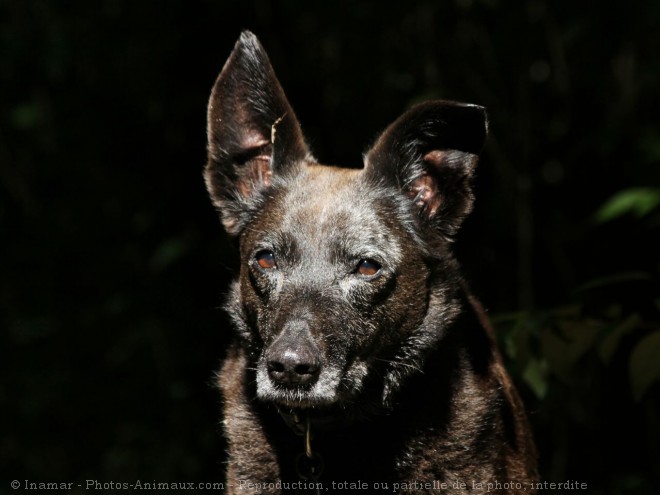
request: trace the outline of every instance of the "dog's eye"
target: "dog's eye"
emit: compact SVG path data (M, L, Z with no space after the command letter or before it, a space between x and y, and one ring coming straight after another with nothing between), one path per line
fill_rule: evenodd
M260 268L268 270L268 269L272 269L276 267L276 263L274 253L268 250L262 250L255 255L255 259Z
M380 264L373 260L367 259L363 259L358 262L356 269L356 273L363 276L368 277L374 276L378 274L382 268Z

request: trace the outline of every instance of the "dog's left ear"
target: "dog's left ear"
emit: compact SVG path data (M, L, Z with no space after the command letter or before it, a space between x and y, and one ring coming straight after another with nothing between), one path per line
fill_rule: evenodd
M365 175L369 182L397 187L411 199L423 223L431 226L445 238L451 238L459 228L462 221L471 210L473 201L470 181L487 134L487 116L484 108L479 106L445 101L431 101L416 106L404 114L386 129L365 157Z

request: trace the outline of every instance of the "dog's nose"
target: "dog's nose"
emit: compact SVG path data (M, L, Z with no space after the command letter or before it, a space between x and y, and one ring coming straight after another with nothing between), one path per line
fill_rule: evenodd
M318 349L307 332L293 331L289 328L284 331L267 350L266 359L268 374L272 381L277 384L290 387L311 385L316 381L319 375L321 366L318 356Z
M314 383L318 376L320 369L318 362L294 350L289 350L280 355L271 357L267 362L267 366L269 375L273 381L279 384L287 386L295 386L308 385Z

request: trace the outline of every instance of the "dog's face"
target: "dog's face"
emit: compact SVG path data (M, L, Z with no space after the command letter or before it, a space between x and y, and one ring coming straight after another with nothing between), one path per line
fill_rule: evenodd
M242 35L215 84L209 106L209 159L205 174L208 189L228 232L239 237L241 262L240 278L233 288L229 307L255 373L258 398L291 407L322 407L355 401L370 383L378 383L384 397L395 375L405 375L417 365L410 350L418 347L431 299L441 300L435 311L449 310L437 268L451 261L447 244L473 203L468 183L486 134L485 112L479 107L448 102L431 102L414 107L389 127L365 156L365 169L355 170L318 165L307 149L299 124L257 39L247 32Z
M375 359L385 359L384 349L400 340L399 332L410 333L422 320L426 303L425 284L428 274L420 246L415 243L413 231L406 232L405 221L413 221L403 208L398 218L395 212L400 208L389 191L368 186L361 172L314 165L304 165L294 178L272 186L268 200L241 237L241 253L240 300L249 332L248 339L257 343L257 392L259 397L293 406L329 404L356 396Z

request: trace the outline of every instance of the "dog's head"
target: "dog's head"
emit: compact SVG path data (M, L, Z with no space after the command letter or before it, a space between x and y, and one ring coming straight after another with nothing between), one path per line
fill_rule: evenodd
M318 165L307 147L300 125L256 36L244 31L215 83L208 108L208 161L205 172L206 186L228 232L239 238L241 263L239 280L234 284L228 306L256 375L258 398L293 407L319 407L352 402L375 383L384 400L399 378L418 368L424 352L439 338L443 328L426 328L451 318L455 309L448 287L456 283L454 263L448 251L448 243L473 204L469 182L486 134L486 116L482 107L438 100L415 106L386 129L365 156L365 166L361 171Z

